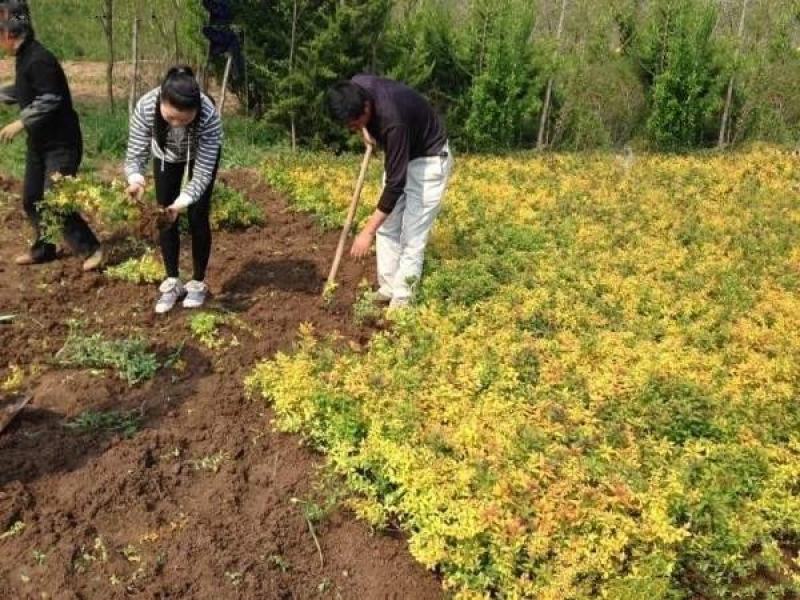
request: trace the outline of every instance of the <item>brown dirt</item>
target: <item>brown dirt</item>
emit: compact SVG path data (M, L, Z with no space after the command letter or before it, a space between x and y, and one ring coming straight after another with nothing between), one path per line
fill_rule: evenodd
M313 498L319 457L301 445L299 438L272 432L270 410L260 401L245 398L242 381L257 360L290 348L300 323L311 322L321 334L337 331L352 343L364 344L371 332L353 326L350 308L359 279L372 276L372 265L344 262L336 304L327 310L318 298L338 234L321 234L310 219L294 214L251 173L239 170L223 177L265 207L269 219L265 227L216 235L209 278L214 296L211 305L233 311L259 335L236 332L240 344L215 353L200 345L188 333L187 312L180 308L164 318L153 315L155 288L111 281L101 274L81 274L79 259L72 257L43 266L18 268L8 260L25 247L28 231L17 202L0 202L0 312L18 315L13 325L0 325L0 365L39 366L27 382L34 399L0 437L0 535L20 520L26 525L20 533L0 540L0 599L190 598L194 599L395 598L422 600L442 597L438 580L412 560L402 537L376 533L341 509L317 525L324 567L301 511L291 498ZM88 332L103 331L108 337L139 334L152 342L163 358L186 339L182 368L160 370L155 379L133 388L112 374L60 369L51 361L68 333L67 319L82 318ZM140 410L144 426L131 437L106 433L76 433L64 424L87 410ZM217 473L195 469L193 460L222 453L227 457ZM0 190L9 190L9 182L0 180ZM0 382L8 373L0 367Z

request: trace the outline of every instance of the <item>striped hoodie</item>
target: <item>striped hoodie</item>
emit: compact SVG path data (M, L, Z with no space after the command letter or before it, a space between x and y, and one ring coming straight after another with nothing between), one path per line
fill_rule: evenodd
M221 119L212 101L203 93L202 104L193 139L189 140L188 128L169 128L164 148L159 147L155 135L154 127L156 106L160 93L160 88L156 88L145 94L138 102L130 120L129 136L125 167L125 173L129 184L137 183L144 184L145 179L144 174L151 154L163 162L176 163L195 162L192 178L187 182L173 205L176 208L184 208L197 201L209 187L222 144L223 134Z

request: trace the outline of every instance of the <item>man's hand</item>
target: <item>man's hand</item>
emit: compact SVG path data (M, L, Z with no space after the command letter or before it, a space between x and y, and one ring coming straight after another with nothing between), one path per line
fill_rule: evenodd
M0 141L6 143L10 143L18 135L24 130L24 126L22 120L18 120L9 124L0 131Z
M362 136L366 145L371 146L376 146L376 142L374 138L370 135L366 127L363 127L361 130Z
M132 183L126 188L126 193L131 201L138 203L142 200L145 190L144 185L137 183Z
M379 229L388 217L388 214L384 213L378 208L368 220L361 231L357 236L352 246L350 254L352 258L362 259L369 253L373 240Z
M361 259L368 255L374 235L368 228L366 228L360 232L354 241L350 253L353 258Z

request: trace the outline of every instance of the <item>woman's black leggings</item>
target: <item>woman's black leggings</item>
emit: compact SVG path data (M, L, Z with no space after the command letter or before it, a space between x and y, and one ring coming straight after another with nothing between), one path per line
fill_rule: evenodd
M210 222L210 214L211 200L219 163L218 159L210 183L204 194L195 202L188 207L188 220L192 243L193 269L193 280L204 281L211 251L212 236ZM171 163L154 159L154 179L157 200L160 206L167 207L175 201L180 193L183 175L186 163ZM180 232L178 219L171 226L161 231L160 244L163 260L168 277L175 278L179 277ZM194 165L190 164L190 176Z

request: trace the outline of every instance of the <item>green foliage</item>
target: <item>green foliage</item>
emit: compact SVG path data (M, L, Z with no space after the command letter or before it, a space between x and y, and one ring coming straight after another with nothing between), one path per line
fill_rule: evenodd
M226 115L224 123L225 137L221 163L221 169L245 168L258 166L263 160L264 153L273 147L283 136L283 132L278 127L264 119L253 118L243 115Z
M509 157L464 156L431 244L431 256L418 303L357 352L317 339L306 327L291 354L280 354L258 365L246 382L248 389L271 403L280 430L300 432L326 456L353 495L347 503L373 525L400 524L409 535L410 552L427 567L438 570L456 597L570 598L783 600L800 594L797 559L800 536L800 405L796 402L800 315L796 273L800 258L800 223L790 215L797 181L794 158L778 148L760 148L743 155L665 156L642 153L628 170L608 155L521 154ZM320 171L352 172L353 165L322 157L287 169L295 189L310 196ZM347 201L346 189L326 198L337 212Z
M219 326L225 323L225 317L221 314L209 312L200 312L189 317L189 327L193 336L199 340L204 345L211 349L219 347L222 343L220 339L218 330Z
M132 222L138 217L139 208L128 199L120 182L116 181L109 185L78 177L64 177L57 174L53 176L53 186L45 195L40 205L42 236L53 244L60 240L65 217L70 214L78 213L94 217L109 227L113 227Z
M206 17L201 2L194 0L172 0L148 4L142 0L114 0L114 49L116 60L131 60L131 34L134 15L138 14L140 21L139 55L141 59L169 62L187 62L198 64L204 59L206 43L202 35L201 28ZM104 14L104 0L29 0L34 26L38 36L60 59L106 61L108 51L107 42L100 16Z
M713 5L702 0L660 0L655 9L655 14L641 42L640 59L647 76L653 79L648 93L651 107L646 127L649 137L658 148L668 150L684 150L700 146L711 140L718 122L714 120L721 106L722 81L719 76L718 49L712 36L716 15Z
M382 315L381 307L376 302L376 294L369 283L365 281L359 285L359 291L357 299L353 306L353 316L354 322L358 325L376 322Z
M89 410L82 413L74 419L66 423L67 428L80 433L90 433L95 434L103 432L109 432L118 433L127 438L132 437L142 427L143 417L141 411L93 411Z
M289 201L296 210L311 214L320 226L325 229L336 229L342 226L348 206L349 199L352 195L359 166L352 156L344 154L339 156L306 152L293 153L282 152L270 154L262 169L267 182L275 189L287 195ZM356 223L362 223L374 210L374 205L380 193L381 165L377 159L370 164L368 175L356 216ZM350 171L344 176L336 170L327 169L323 167L326 163L330 165L333 160L338 167L345 167ZM306 170L310 167L319 167L310 177ZM338 203L334 200L347 197L347 202Z
M141 256L128 259L117 265L112 266L105 269L105 273L109 278L124 281L135 284L153 283L157 283L161 281L167 276L161 259L154 252L150 251Z
M800 57L796 42L800 29L795 1L749 2L742 41L736 34L742 1L721 3L708 0L608 0L568 0L561 42L554 40L561 0L532 3L521 0L424 0L278 0L269 3L245 0L234 3L237 24L246 32L248 86L237 80L233 89L258 117L256 123L236 116L226 117L227 138L224 165L249 166L258 163L261 147L287 142L293 125L298 141L310 147L354 148L358 141L329 120L322 109L322 96L329 82L364 71L387 75L406 82L426 96L445 117L454 145L479 150L531 147L537 135L544 87L550 75L554 81L552 107L545 134L549 147L575 149L621 146L632 141L672 150L706 146L716 140L728 79L735 77L729 140L735 144L758 138L792 144L800 134L800 89L797 85ZM164 66L177 61L204 65L206 43L200 32L206 13L196 0L177 0L149 5L139 0L115 0L115 54L118 61L130 59L130 27L136 10L142 20L140 47L144 59ZM102 0L31 0L39 37L63 59L106 60L106 42L98 15L102 14ZM120 158L126 136L124 110L104 116L81 108L89 164L97 153ZM24 145L17 143L0 160L20 175Z
M530 3L507 0L488 4L484 9L488 12L484 17L484 32L485 40L479 50L478 72L473 81L468 101L469 109L463 132L463 136L469 148L484 150L509 149L531 141L541 103L538 98L540 91L532 61L532 47L529 40L533 24L533 14Z
M0 152L0 173L6 176L12 176L18 178L23 177L24 172L26 149L26 144L24 138L24 134L20 134L12 143L3 145L2 152ZM20 117L15 107L10 107L0 103L0 128ZM4 80L2 85L6 85Z
M224 326L250 332L250 328L243 321L232 314L207 311L202 311L191 315L188 320L188 325L191 332L192 336L209 349L219 349L226 345L234 345L238 344L237 337L231 336L228 340L221 335L220 329Z
M26 526L25 522L19 521L15 521L8 530L1 534L0 535L0 541L14 537L18 536L25 530Z
M78 105L78 109L82 130L85 138L84 143L85 153L90 159L97 157L104 160L113 159L121 162L125 156L128 138L128 116L126 111L120 110L111 111L105 104L95 105Z
M189 463L194 470L199 471L207 471L215 474L218 473L223 464L230 459L229 453L222 451L213 454L190 460Z
M333 81L375 68L373 57L388 20L391 4L389 0L297 0L297 26L293 27L295 3L282 1L265 6L261 3L246 3L239 8L237 19L249 25L251 53L249 59L250 71L256 90L252 103L272 123L280 126L287 135L293 122L299 139L309 143L344 143L346 136L342 128L330 122L322 107L325 90ZM294 48L292 44L292 30L295 29Z
M265 221L264 211L260 206L246 199L242 193L218 181L215 186L212 200L211 225L214 230L230 230L246 228L256 225L263 225Z
M81 368L112 369L131 386L154 377L159 367L159 363L155 354L149 351L149 345L145 340L138 338L115 340L108 340L100 333L85 335L81 333L79 325L73 323L70 327L70 331L63 347L56 355L57 360L64 366Z

